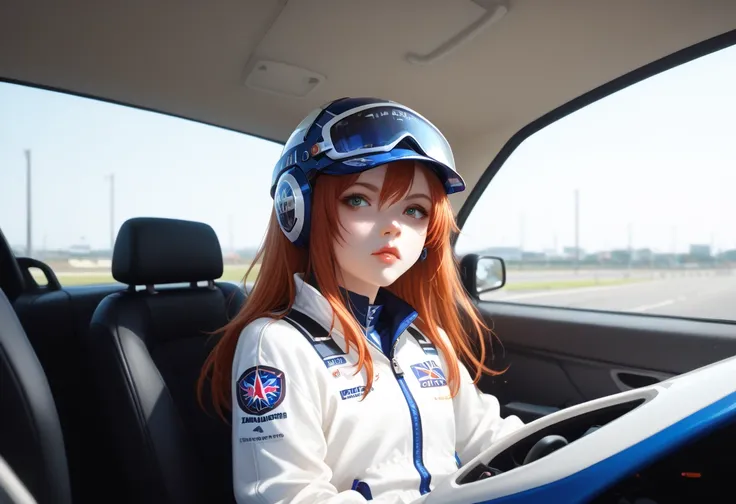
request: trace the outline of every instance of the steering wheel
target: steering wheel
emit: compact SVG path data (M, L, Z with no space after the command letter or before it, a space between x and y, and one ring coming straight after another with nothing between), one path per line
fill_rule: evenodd
M568 442L566 438L560 435L547 435L536 442L524 458L523 465L526 465L544 457L557 450L565 446L567 446Z

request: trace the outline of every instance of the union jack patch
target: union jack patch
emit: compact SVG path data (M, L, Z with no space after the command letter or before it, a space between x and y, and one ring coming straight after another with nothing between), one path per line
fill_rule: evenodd
M446 386L447 384L445 376L443 371L436 361L432 360L418 364L412 365L411 368L421 387L426 388Z

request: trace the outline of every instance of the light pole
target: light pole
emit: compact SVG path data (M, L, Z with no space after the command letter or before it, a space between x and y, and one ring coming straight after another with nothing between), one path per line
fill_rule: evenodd
M577 188L574 193L575 199L575 215L574 219L575 247L575 272L577 273L579 269L580 252L579 233L579 191Z
M29 257L32 255L32 210L31 175L32 171L31 164L31 150L27 149L26 148L25 153L27 167L26 176L26 191L27 199L26 203L27 223L26 250L26 256Z
M230 253L234 253L235 252L234 241L234 218L233 214L229 214L228 217L228 227L229 241L229 245Z
M110 181L109 194L109 218L110 248L111 254L114 248L115 234L114 206L115 196L115 174L110 174L105 178Z

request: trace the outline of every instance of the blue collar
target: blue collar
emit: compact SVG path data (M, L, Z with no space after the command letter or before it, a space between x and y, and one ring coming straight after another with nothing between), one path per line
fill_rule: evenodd
M368 297L357 294L344 288L339 288L351 308L357 320L365 329L366 334L373 329L379 335L381 343L381 349L385 355L390 357L391 349L398 338L416 318L418 314L413 307L386 289L380 288L373 305L369 303Z
M386 356L390 357L392 347L400 335L408 328L418 315L415 309L403 300L386 289L379 288L374 304L369 304L369 298L340 287L340 292L367 336L374 331L380 336L381 350ZM316 280L312 275L309 279L309 283L319 290ZM369 342L374 338L368 337Z

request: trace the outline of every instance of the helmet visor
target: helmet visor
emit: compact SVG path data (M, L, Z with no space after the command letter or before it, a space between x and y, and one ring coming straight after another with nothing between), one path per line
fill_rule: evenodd
M420 153L446 166L454 171L455 165L450 145L441 133L423 118L405 109L389 105L383 105L359 111L339 119L329 130L329 139L333 147L333 153L328 153L329 157L341 158L374 152L385 152L393 148L403 140L408 139L413 140Z

